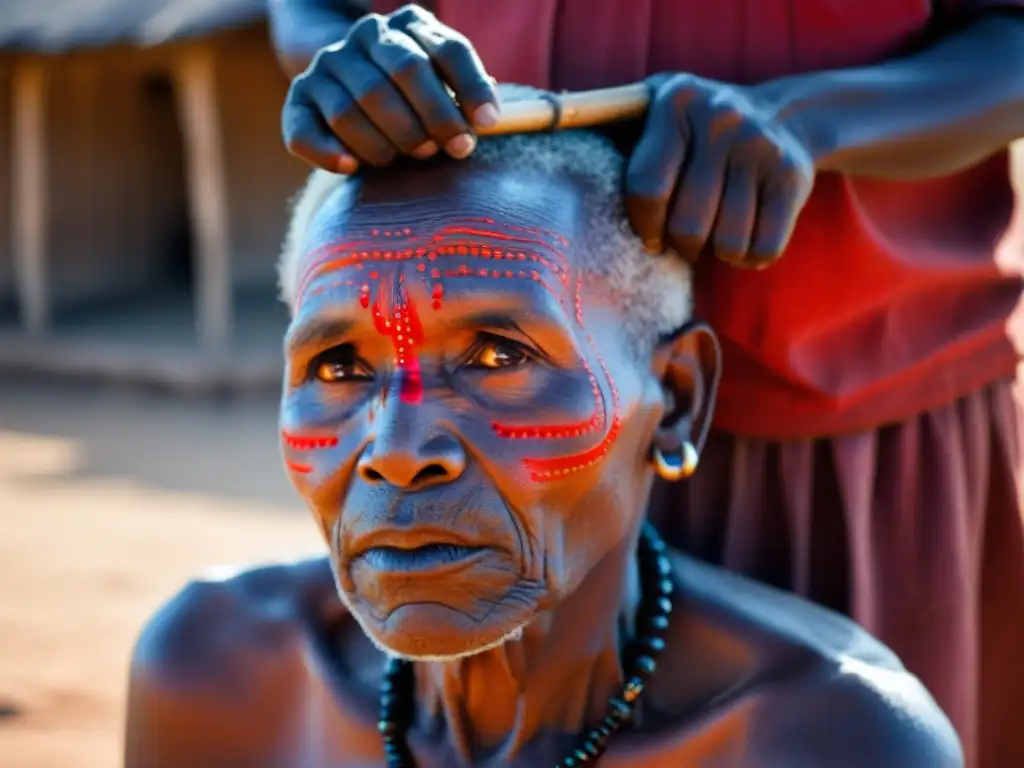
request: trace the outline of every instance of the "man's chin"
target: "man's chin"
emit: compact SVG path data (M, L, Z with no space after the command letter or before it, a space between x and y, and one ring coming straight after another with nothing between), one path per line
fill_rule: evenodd
M509 639L517 636L533 616L534 611L523 604L516 604L513 611L503 610L500 604L478 620L457 609L437 602L422 602L403 605L394 609L384 621L361 616L360 623L372 641L388 654L413 660L446 660L477 654L501 645Z
M452 559L451 552L441 552L443 562L434 563L432 551L395 552L388 550L348 560L340 557L338 583L343 598L369 638L386 652L402 657L423 659L452 658L478 653L498 645L533 619L546 599L546 592L535 581L523 581L514 558L497 548L479 548Z

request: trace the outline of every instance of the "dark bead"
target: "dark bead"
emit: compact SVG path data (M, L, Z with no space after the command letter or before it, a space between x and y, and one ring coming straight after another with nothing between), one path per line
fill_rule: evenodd
M385 744L385 754L388 764L392 766L411 766L413 762L404 745L398 744Z
M667 547L663 539L662 539L656 534L648 534L644 539L646 546L650 552L659 553L666 551Z
M383 693L380 697L379 704L381 713L392 712L396 710L401 703L399 698L387 693Z
M669 577L673 572L671 561L666 557L660 556L657 561L656 568L658 574L663 577Z
M667 630L669 625L669 622L667 617L663 615L655 615L650 618L647 623L647 628L649 633L654 636L659 636Z
M562 764L563 768L576 768L578 762L574 756L570 755L563 759Z
M620 723L627 721L632 717L632 706L618 697L613 697L609 700L609 704L611 711L610 716L614 717Z
M603 752L604 741L598 741L593 735L583 742L582 748L588 755L592 759L597 759Z
M390 720L383 719L378 722L378 731L386 736L394 734L398 731L398 724Z
M675 590L675 583L670 579L666 578L659 580L657 588L659 593L662 595L667 597L672 595Z
M618 719L613 714L609 714L603 719L600 728L607 730L609 737L618 730L621 725L622 721Z
M591 762L591 756L586 752L582 749L577 749L573 755L579 763L584 763Z
M672 611L672 601L665 597L661 597L654 602L655 610L663 615L669 615Z
M653 674L657 666L657 662L649 656L643 655L636 659L635 666L637 672L637 676L647 679Z
M665 647L665 642L662 638L654 636L645 636L641 638L640 647L652 654L656 655L662 652Z

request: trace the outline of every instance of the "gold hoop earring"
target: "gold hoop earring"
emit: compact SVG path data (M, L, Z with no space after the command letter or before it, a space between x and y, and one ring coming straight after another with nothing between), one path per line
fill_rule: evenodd
M699 461L699 455L694 445L690 441L685 441L677 455L674 451L670 460L659 447L655 447L653 451L653 458L655 470L660 477L668 482L675 482L693 475L697 468Z

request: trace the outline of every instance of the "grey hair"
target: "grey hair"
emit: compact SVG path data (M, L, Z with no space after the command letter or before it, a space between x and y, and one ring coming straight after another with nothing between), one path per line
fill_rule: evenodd
M627 337L641 349L649 350L660 336L675 331L689 319L691 311L691 272L689 266L674 255L658 256L648 253L625 219L621 190L626 164L610 140L585 131L556 132L484 138L465 165L508 167L533 170L554 177L570 175L585 182L585 244L576 248L575 261L584 274L604 278L614 295L610 296L621 309ZM294 308L298 265L306 238L317 212L332 194L348 183L348 177L315 170L297 198L278 269L282 299L290 308ZM534 93L531 89L502 87L503 102Z

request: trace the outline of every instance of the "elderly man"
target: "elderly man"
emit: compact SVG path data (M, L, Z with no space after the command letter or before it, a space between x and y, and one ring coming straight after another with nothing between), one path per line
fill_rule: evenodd
M679 259L652 259L626 225L619 196L623 160L611 144L589 133L484 140L472 159L345 177L316 172L298 203L281 270L283 293L292 310L281 412L283 454L292 482L313 513L331 553L322 560L251 568L227 578L194 582L162 609L142 633L133 660L127 738L127 768L516 765L699 766L798 768L802 766L953 767L963 762L950 722L890 652L849 621L812 604L670 552L644 518L653 477L676 481L691 474L713 408L719 352L712 331L689 318L689 270Z

